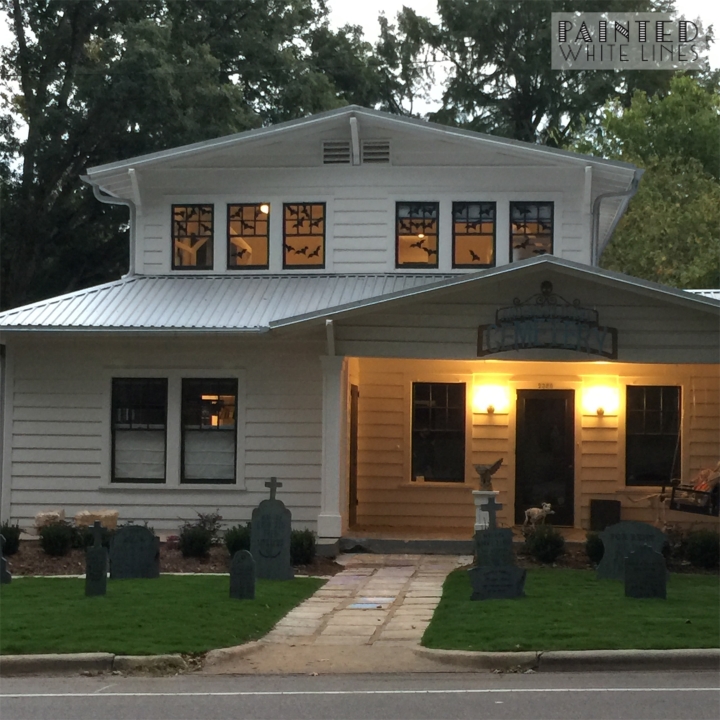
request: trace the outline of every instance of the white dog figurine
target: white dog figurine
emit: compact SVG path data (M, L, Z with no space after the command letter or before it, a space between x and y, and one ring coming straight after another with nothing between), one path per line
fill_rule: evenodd
M542 503L542 508L531 508L525 511L525 520L523 524L526 525L530 523L534 528L538 522L542 522L544 524L546 516L554 513L550 503Z

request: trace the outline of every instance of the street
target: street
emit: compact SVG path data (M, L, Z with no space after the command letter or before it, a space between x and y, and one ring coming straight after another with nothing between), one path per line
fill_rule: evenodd
M613 673L539 674L465 674L270 676L215 676L189 675L170 678L136 678L116 676L65 678L2 678L0 698L0 710L3 720L95 720L99 717L115 720L209 720L229 718L287 720L433 719L540 720L545 718L635 720L700 720L720 717L720 692L717 672L661 673Z

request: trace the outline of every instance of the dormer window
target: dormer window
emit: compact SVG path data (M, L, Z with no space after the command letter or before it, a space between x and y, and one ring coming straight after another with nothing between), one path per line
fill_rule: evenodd
M268 203L256 204L230 204L227 209L228 219L227 223L228 233L228 269L268 269L269 224L270 208Z
M397 202L396 207L396 266L400 268L405 267L411 268L415 267L438 268L438 224L439 204L435 202Z
M325 203L286 203L283 207L283 268L325 268L325 218L326 208Z
M173 252L172 269L213 270L213 205L172 205L172 234Z
M510 251L511 261L514 262L553 252L553 202L510 202Z

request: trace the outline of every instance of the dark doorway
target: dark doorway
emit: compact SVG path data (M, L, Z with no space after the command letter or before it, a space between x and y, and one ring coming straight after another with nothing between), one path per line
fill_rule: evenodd
M351 385L350 390L350 411L349 434L349 522L350 527L357 525L357 470L358 448L358 411L359 389L357 385Z
M519 390L517 401L516 459L515 522L522 525L525 518L525 510L531 507L540 507L543 502L551 503L554 514L548 518L554 525L573 526L574 522L574 390Z

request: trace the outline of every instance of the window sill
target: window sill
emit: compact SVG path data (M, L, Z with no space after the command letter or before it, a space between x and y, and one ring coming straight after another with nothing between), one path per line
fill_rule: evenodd
M220 493L246 492L246 487L242 484L226 484L222 485L204 484L188 484L176 485L140 483L117 483L109 485L103 485L98 487L99 492L115 493L131 491L134 492L201 492Z
M469 482L452 482L416 481L414 482L411 481L407 482L398 483L397 488L449 488L469 490L477 489L476 484Z

